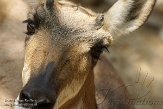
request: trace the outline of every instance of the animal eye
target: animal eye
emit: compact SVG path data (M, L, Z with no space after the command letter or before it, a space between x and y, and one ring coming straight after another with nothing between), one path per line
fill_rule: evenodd
M106 44L102 41L98 41L95 45L91 47L90 54L92 58L92 63L95 65L99 59L102 52L105 50L109 52L108 47L110 46Z
M30 35L34 34L35 32L35 24L33 23L28 23L27 26L27 34Z
M103 46L94 46L96 47L92 47L91 50L91 55L93 58L94 59L98 60L100 56L100 55L103 51L103 50L108 48L104 46Z
M34 22L35 21L33 21L29 19L25 21L22 23L27 23L27 30L26 34L29 35L33 35L35 32L36 26Z

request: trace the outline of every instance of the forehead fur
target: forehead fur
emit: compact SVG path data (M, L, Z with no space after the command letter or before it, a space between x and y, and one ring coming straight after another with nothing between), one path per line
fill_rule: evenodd
M109 33L110 32L105 31L102 29L97 29L96 24L97 15L96 15L89 11L87 11L79 6L79 7L75 5L71 4L67 4L61 3L57 5L53 13L50 13L50 14L43 9L43 6L38 6L35 10L34 12L33 10L29 13L34 13L31 15L37 14L39 18L40 19L44 19L46 23L46 28L47 28L53 32L53 37L54 35L57 36L67 38L66 40L70 39L71 41L72 42L75 38L78 42L81 41L85 41L87 42L91 40L91 41L99 38L104 39L102 38L106 37L110 40L112 39ZM65 41L68 42L70 41Z

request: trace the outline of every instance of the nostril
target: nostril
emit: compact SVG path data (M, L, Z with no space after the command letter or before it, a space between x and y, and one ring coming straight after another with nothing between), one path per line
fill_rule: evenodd
M32 95L28 92L24 91L21 91L20 96L21 101L22 100L26 100L24 99L28 100L32 99Z
M32 107L34 107L36 103L36 102L32 97L31 93L26 91L22 90L20 94L19 100L18 103L19 101L19 106L27 108Z
M37 92L35 91L36 92L30 91L32 92L24 91L22 90L20 94L20 98L19 98L21 102L18 103L23 107L27 108L32 107L47 108L54 106L53 105L53 104L52 100L48 99L49 98L45 95L47 94L43 94L38 91Z

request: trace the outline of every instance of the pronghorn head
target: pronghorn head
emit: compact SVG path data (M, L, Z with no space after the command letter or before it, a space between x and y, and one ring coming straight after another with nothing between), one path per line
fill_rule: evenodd
M33 99L37 101L38 105L31 109L42 109L40 108L48 109L52 108L59 109L73 98L78 95L80 91L83 87L86 81L90 79L89 75L93 75L93 69L97 62L101 53L109 47L113 39L118 36L126 34L133 31L137 29L145 22L151 11L156 0L118 0L107 12L105 8L103 13L95 13L93 6L96 0L91 0L86 8L78 3L74 0L70 1L70 0L64 1L66 0L46 0L45 2L37 5L31 5L32 8L28 14L28 18L25 22L27 23L27 34L25 42L25 56L24 67L22 72L23 88L19 96L19 99ZM81 0L84 4L86 0ZM89 81L93 81L93 77L92 79ZM89 5L91 8L88 9Z

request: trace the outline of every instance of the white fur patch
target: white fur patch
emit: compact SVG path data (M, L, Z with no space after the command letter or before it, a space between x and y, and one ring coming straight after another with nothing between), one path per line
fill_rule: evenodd
M15 104L14 109L30 109L28 108L24 108L20 106L19 107L18 101L19 99L19 95L15 100L14 106Z
M31 73L31 69L29 68L29 64L28 66L25 62L24 65L22 73L22 76L23 86L27 83L29 79L31 74L29 73Z

